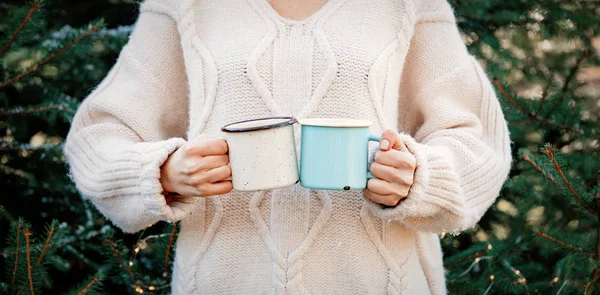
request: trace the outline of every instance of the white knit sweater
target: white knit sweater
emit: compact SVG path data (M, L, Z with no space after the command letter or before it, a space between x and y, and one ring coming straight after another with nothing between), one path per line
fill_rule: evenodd
M453 12L446 0L331 0L305 21L292 21L279 16L266 0L145 0L134 31L110 73L83 103L77 113L64 148L77 188L109 219L126 232L135 232L161 220L172 222L182 220L177 244L172 289L172 294L446 294L445 283L438 232L458 232L474 225L496 198L509 170L511 159L508 127L488 79L475 59L468 54L455 23ZM385 208L364 198L361 191L318 191L297 187L254 193L235 192L209 198L189 198L167 206L159 180L160 165L188 139L201 135L220 135L220 127L233 121L288 114L297 118L320 117L366 119L374 122L371 132L377 134L387 127L397 131L417 160L416 179L407 198L394 208Z

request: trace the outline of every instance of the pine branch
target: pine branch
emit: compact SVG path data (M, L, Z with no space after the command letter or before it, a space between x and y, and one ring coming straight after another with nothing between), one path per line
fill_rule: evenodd
M54 148L62 148L63 144L43 144L38 146L34 146L29 144L18 144L10 143L3 141L0 140L0 151L20 151L24 150L31 151L46 150Z
M35 181L35 177L32 174L20 169L16 169L0 164L0 172L7 174L14 175L24 179L26 179L30 181ZM1 149L0 149L1 152L3 150Z
M587 283L584 290L584 294L587 294L588 288L592 288L590 291L591 294L596 286L597 288L597 284L600 278L600 267L595 265L593 273L593 278L591 282ZM600 262L600 225L597 230L597 234L596 253L596 260ZM600 194L596 195L596 199L597 201ZM600 218L599 216L599 220L600 222Z
M41 262L43 257L47 250L48 250L50 241L55 230L55 227L53 223L51 226L51 228L47 235L47 238L42 248L42 250L39 257L38 258L36 264L36 271L39 266Z
M15 82L38 69L41 66L49 62L57 57L61 54L68 50L93 32L99 29L101 27L98 25L94 25L89 29L78 37L73 40L72 42L58 50L40 62L35 64L27 70L20 74L16 76L1 84L0 85L0 89Z
M600 275L599 276L600 271L598 268L594 268L593 276L592 280L585 284L584 287L584 295L591 294L593 294L593 290L594 290L593 286L596 284ZM588 292L589 290L589 294Z
M99 279L96 275L90 282L89 284L85 286L82 290L78 292L78 295L82 295L86 293Z
M587 204L575 190L571 184L569 183L564 174L560 166L557 162L554 155L556 149L555 147L551 148L552 149L547 148L543 151L551 161L562 180L569 190L575 197L582 206L586 208L589 212L597 216L598 216L598 212L597 212Z
M19 115L35 113L43 112L52 110L57 109L55 110L63 111L74 114L75 112L63 104L52 104L54 105L41 106L37 106L29 108L18 107L11 109L0 109L0 115Z
M455 292L463 294L475 294L479 293L479 288L461 289L453 288L449 288L448 291L451 292Z
M35 274L39 267L43 257L49 248L49 243L55 230L54 222L53 224L52 222L51 228L47 235L48 235L41 252L40 255L37 260L35 267L32 271L30 270L29 259L29 254L30 256L29 249L27 253L28 259L28 271L33 273ZM16 293L19 294L23 291L25 287L23 287ZM31 274L30 276L30 281L31 279ZM28 242L28 239L26 235L27 240Z
M534 168L540 172L549 180L553 182L559 186L561 186L561 184L556 181L552 176L547 174L542 168L531 159L528 155L524 153L522 156L523 159L527 162L531 164Z
M16 278L18 264L19 256L19 249L20 235L20 231L22 224L23 223L19 220L17 227L16 236L16 243L15 258L13 275L11 283L11 287L13 286Z
M504 88L500 83L498 78L493 78L493 82L504 97L523 114L527 116L528 120L522 120L517 122L520 123L530 121L534 121L532 120L543 122L550 125L566 130L579 133L584 133L581 129L570 127L556 122L551 120L532 113L527 110L516 101L513 97L508 94Z
M121 266L128 274L131 282L132 282L133 284L134 280L132 272L132 269L124 263L120 255L116 246L112 240L110 239L105 239L104 241L109 244L112 249L113 253L113 256L117 258L117 260Z
M539 230L538 235L540 236L556 243L566 248L568 248L574 250L583 254L590 257L590 258L594 259L596 255L593 253L588 252L580 248L557 239Z
M521 112L526 115L530 117L531 117L531 113L526 110L511 97L500 83L498 78L493 78L493 82L504 97L514 106Z
M167 281L169 277L169 259L171 250L174 240L175 235L178 225L178 223L175 223L172 230L167 247L165 257L165 277Z
M27 227L24 231L25 238L26 242L26 252L27 262L28 276L30 289L31 295L35 295L34 290L32 276L31 260L30 259L31 251L29 243L29 237L31 233Z
M530 118L526 118L521 120L509 121L508 124L511 125L516 125L532 121L534 120Z
M40 6L40 4L38 3L34 3L30 9L30 10L17 29L13 34L9 40L0 50L0 56L1 56L7 52L10 47L16 39L18 35L29 21L30 21L33 14Z
M574 79L581 66L581 65L585 59L591 55L591 50L587 49L583 52L583 53L581 57L576 61L576 63L571 70L569 74L565 80L565 82L561 90L561 96L546 115L544 119L548 119L548 118L556 109L562 102L564 100L566 93L568 90L570 84Z
M599 262L600 260L600 227L599 225L597 232L597 237L596 254L596 258ZM600 222L600 217L599 220Z
M478 257L486 254L486 251L482 250L479 251L463 258L451 264L444 267L447 270L449 270L467 261L469 261L476 257Z

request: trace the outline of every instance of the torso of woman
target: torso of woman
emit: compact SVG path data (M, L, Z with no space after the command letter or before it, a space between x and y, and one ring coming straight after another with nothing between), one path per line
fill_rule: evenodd
M179 26L191 93L189 138L202 134L220 136L220 128L227 123L254 118L282 115L299 118L322 117L366 119L374 123L371 131L376 135L384 128L398 129L398 91L402 64L408 48L409 23L414 20L414 10L401 1L343 0L286 1L280 0L221 0L217 1L198 1L184 11ZM183 220L177 248L176 266L173 284L177 295L198 292L204 294L261 294L275 287L275 293L396 294L401 290L407 294L430 294L428 279L443 282L443 273L427 279L422 266L416 233L401 224L377 218L366 209L361 191L348 192L314 191L297 185L289 188L253 193L237 192L201 200L197 212ZM434 233L425 236L432 253L427 257L440 262L439 241Z
M491 84L480 64L469 53L458 30L452 9L447 0L318 0L289 2L281 0L144 0L136 26L113 68L82 104L74 118L64 149L76 187L109 219L126 232L135 233L159 221L180 222L172 280L172 294L447 294L438 232L458 233L475 225L496 199L511 167L511 151L508 127ZM336 191L312 190L296 185L280 189L254 192L232 191L223 195L199 194L197 182L189 183L198 197L177 191L176 200L166 200L161 167L176 153L204 155L186 146L205 140L200 137L223 137L222 126L233 122L275 116L292 116L298 118L340 118L369 120L371 134L395 133L416 160L413 181L406 198L394 206L385 206L366 197L363 191ZM300 126L294 126L296 149L300 154ZM371 156L378 149L370 145Z

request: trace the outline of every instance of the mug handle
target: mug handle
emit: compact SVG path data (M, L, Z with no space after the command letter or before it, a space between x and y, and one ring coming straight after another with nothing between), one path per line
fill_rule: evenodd
M380 142L380 136L373 135L369 135L368 141ZM369 179L378 178L371 173L371 172L367 171L367 179Z

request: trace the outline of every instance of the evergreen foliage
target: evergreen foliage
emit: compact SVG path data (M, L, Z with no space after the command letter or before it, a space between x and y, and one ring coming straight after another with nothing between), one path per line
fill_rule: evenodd
M495 86L510 128L514 160L510 178L506 183L498 201L487 213L477 227L460 236L443 239L450 292L461 294L600 294L600 221L598 215L600 211L599 177L600 167L600 55L598 51L600 47L600 3L595 1L465 1L452 1L457 15L457 20L472 54L477 56L485 66Z
M510 177L499 198L477 226L457 236L444 235L442 242L450 294L600 294L600 9L600 2L593 0L449 0L455 8L458 24L471 53L479 58L493 82L510 127L514 160ZM81 199L69 179L61 150L72 117L80 102L105 76L131 32L138 3L128 0L92 0L73 3L62 0L0 1L0 219L1 294L128 294L135 293L168 294L174 242L178 225L160 223L134 235L126 235L104 219L88 202Z

